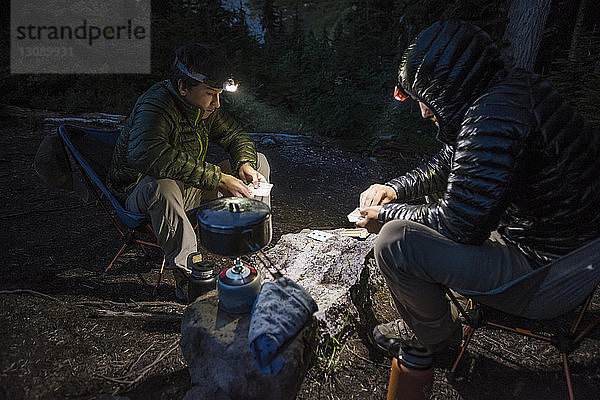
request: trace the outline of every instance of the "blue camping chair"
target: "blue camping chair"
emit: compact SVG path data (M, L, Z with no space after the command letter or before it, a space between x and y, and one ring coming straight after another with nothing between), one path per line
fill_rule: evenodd
M584 316L591 303L595 290L600 285L600 238L599 238L554 261L492 291L482 292L460 290L460 294L468 297L467 308L463 307L451 291L446 292L460 313L462 322L466 325L464 329L462 348L448 375L448 380L453 381L460 361L475 331L482 327L499 329L541 340L554 345L561 355L569 397L574 400L574 393L569 369L568 356L592 331L600 322L600 316L596 316L584 329L579 329ZM545 333L549 330L543 327L543 332L537 332L514 326L515 321L526 324L532 320L540 320L543 325L548 325L547 320L556 319L574 310L581 306L569 330L561 329L557 333L551 334ZM499 314L501 321L509 314L510 321L506 323L491 320L488 315Z
M106 187L105 183L111 161L113 149L119 135L120 130L100 130L68 125L61 125L58 129L58 133L73 161L78 167L89 189L93 194L123 241L122 245L102 274L102 278L110 270L118 258L131 246L139 245L144 254L148 254L145 246L160 248L156 242L147 241L142 239L144 234L150 234L155 237L147 215L129 211L125 209ZM156 295L160 284L165 265L165 258L163 254L160 271L153 294Z

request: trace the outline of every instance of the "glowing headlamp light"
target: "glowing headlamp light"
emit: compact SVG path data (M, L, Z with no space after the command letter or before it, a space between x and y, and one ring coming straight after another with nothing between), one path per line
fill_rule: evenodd
M396 85L395 87L394 94L394 98L399 101L403 101L407 100L410 96L407 94Z
M236 92L238 88L238 84L235 82L233 78L228 78L223 84L223 88L225 91L232 92Z
M229 92L233 92L237 91L238 84L232 77L228 78L221 84L216 83L215 81L211 80L205 75L197 73L190 72L180 60L176 57L174 63L175 67L179 69L182 73L191 78L199 82L207 85L214 88L222 87L222 89Z

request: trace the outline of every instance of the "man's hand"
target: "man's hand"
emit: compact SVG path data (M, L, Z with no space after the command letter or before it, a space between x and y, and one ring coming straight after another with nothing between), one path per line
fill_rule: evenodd
M374 233L378 233L383 225L378 221L378 216L382 206L372 206L374 207L369 207L359 210L361 215L364 219L354 224L358 227L366 228L369 232Z
M253 197L249 189L246 184L239 179L231 175L223 173L221 175L221 179L217 187L218 191L221 192L225 196L244 197L251 198Z
M395 191L392 187L384 185L378 184L372 184L368 189L361 193L359 203L359 208L364 209L368 207L379 206L395 201L397 197Z
M266 182L266 179L251 166L250 163L243 163L238 172L240 177L246 184L251 183L253 184L254 188L258 188L260 182Z

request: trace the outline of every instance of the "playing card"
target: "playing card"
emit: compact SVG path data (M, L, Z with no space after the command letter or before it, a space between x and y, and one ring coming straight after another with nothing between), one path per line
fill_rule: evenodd
M325 241L334 235L332 233L316 230L312 230L307 236L307 237L318 240L319 241Z
M268 196L273 186L274 185L266 182L259 182L259 186L258 188L254 188L253 184L249 184L248 187L250 191L253 196L261 197Z
M358 207L350 213L347 217L349 221L349 222L353 223L364 220L365 218L361 216L360 212Z

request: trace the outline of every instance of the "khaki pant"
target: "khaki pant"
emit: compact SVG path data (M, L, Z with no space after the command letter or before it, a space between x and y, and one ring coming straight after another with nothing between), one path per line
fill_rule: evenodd
M217 191L210 192L195 188L185 188L181 182L166 178L158 179L145 175L136 186L126 200L125 208L131 211L148 215L157 238L157 242L164 252L169 266L175 266L187 273L191 272L187 265L187 258L190 253L197 251L197 241L195 233L185 211L197 207L202 203L217 198ZM270 167L266 158L262 153L258 153L257 169L269 182L270 180ZM228 160L218 164L224 173L231 173L231 166ZM270 197L255 197L270 206Z
M404 220L395 220L385 223L375 244L375 255L377 263L385 278L399 313L423 345L432 351L440 351L455 334L458 327L445 294L445 288L451 288L459 293L463 290L490 291L533 270L528 261L518 249L507 245L498 237L489 239L480 246L460 244L445 237L436 231L418 223Z

